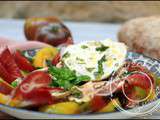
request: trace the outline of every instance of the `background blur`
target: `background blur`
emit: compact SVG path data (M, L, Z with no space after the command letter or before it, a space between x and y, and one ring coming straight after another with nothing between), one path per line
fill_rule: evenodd
M122 22L132 18L142 16L159 15L160 13L160 1L109 1L101 2L103 1L98 2L94 1L87 2L78 1L80 2L66 1L15 1L1 1L0 4L0 18L25 18L33 16L56 16L62 19L63 20L78 21L109 22Z

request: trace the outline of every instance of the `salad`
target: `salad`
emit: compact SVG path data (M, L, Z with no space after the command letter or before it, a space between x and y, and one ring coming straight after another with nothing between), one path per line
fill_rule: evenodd
M48 42L47 37L45 39L50 45L46 47L35 49L23 50L19 49L12 51L7 47L0 53L0 103L14 107L28 109L55 114L86 114L118 111L117 107L121 107L124 109L130 109L156 99L156 86L159 85L159 79L151 71L139 64L132 62L126 60L127 52L127 47L125 44L108 39L100 41L88 41L77 44L73 44L73 40L70 33L66 40L58 43L53 40L55 42ZM39 28L46 28L46 24ZM61 31L57 35L61 35ZM30 37L29 40L34 38ZM115 101L118 104L114 104ZM63 42L63 47L61 46ZM31 33L28 33L31 36ZM41 36L41 40L43 41Z

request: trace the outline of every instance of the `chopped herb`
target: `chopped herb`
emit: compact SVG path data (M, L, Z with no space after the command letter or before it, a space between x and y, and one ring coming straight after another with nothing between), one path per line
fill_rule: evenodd
M70 90L72 95L77 98L82 98L83 95L82 92L75 87L74 87Z
M91 79L90 78L90 77L86 75L80 75L82 76L77 76L77 78L74 83L75 84L80 84L81 82L85 82Z
M12 82L11 85L11 86L16 87L21 83L22 79L20 78L18 78Z
M79 64L85 64L85 63L84 59L83 59L76 57L76 61L77 60Z
M67 58L71 55L69 54L71 53L67 52L61 57L63 58Z
M89 72L92 72L95 68L87 68L85 69Z
M67 90L71 89L74 85L77 85L81 83L82 82L89 81L90 79L90 77L85 75L77 76L75 72L76 71L71 70L68 68L67 67L57 68L54 66L49 67L49 71L48 69L49 72L53 77L52 85L50 86L62 87Z
M95 78L98 78L104 74L103 67L103 62L107 61L106 60L105 55L98 61L98 71L93 74L97 77Z
M102 43L101 46L96 48L96 51L98 51L102 52L109 48L108 46L104 46Z
M18 82L17 81L13 81L11 84L11 86L16 87L18 86Z
M51 60L45 60L47 66L52 66L52 64Z
M82 45L81 48L84 49L88 48L88 46L84 45Z

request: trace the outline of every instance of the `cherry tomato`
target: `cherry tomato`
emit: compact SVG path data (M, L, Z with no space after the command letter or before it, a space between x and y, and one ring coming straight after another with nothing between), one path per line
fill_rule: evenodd
M0 77L1 77L6 81L9 83L13 82L14 80L20 77L23 77L18 66L17 65L14 59L14 58L10 52L8 48L7 48L1 53L0 58L0 67L1 69L0 73Z
M30 18L26 19L25 23L24 28L25 35L28 40L36 40L50 44L54 46L59 46L57 45L63 44L67 45L69 44L73 44L73 42L70 30L58 19L55 17L45 17L39 18L33 17L35 18Z
M14 55L14 57L18 67L22 70L30 72L34 70L35 70L35 69L27 58L24 57L20 52L21 51L16 51Z
M58 63L59 63L61 57L59 52L53 59L52 62L52 64L56 66L57 64Z
M105 100L104 99L102 96L94 96L92 100L91 101L91 108L93 112L97 111L101 109L106 105L107 105L107 101Z

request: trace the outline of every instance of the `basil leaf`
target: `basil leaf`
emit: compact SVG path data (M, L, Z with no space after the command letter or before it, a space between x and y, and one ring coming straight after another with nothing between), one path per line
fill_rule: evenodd
M98 51L102 52L109 48L108 46L104 46L103 43L101 46L96 48L96 51Z
M70 90L73 86L78 85L83 82L91 80L90 79L90 77L85 75L77 76L75 72L76 71L70 70L70 69L66 67L58 68L54 66L50 66L48 70L49 73L53 76L53 80L51 86L62 87L67 90Z

